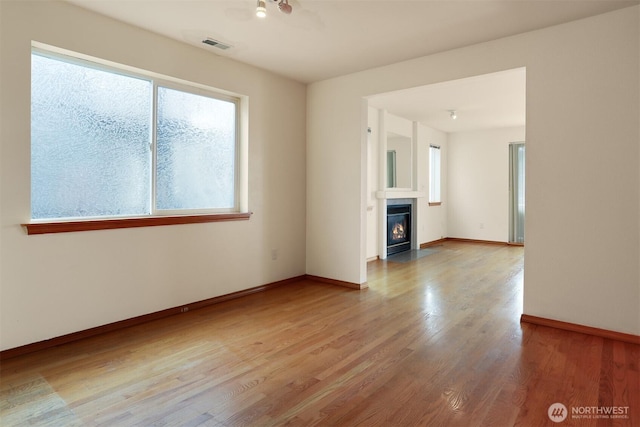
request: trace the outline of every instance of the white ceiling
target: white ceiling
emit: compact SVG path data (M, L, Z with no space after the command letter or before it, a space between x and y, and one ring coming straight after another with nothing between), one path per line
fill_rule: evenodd
M66 0L71 3L235 60L259 67L304 83L308 83L435 53L546 27L638 4L640 0L334 0L288 0L294 11L289 15L281 14L273 0L267 0L267 16L264 20L255 16L256 0ZM524 71L510 73L502 73L422 88L373 98L371 102L394 113L447 132L524 124ZM226 51L202 44L204 38L212 38L233 46ZM454 123L446 121L448 109L458 109L458 118Z
M369 105L386 110L392 114L422 123L428 126L448 133L497 128L521 126L525 126L526 82L526 69L521 68L511 70L387 93L368 97ZM451 120L450 110L456 110L457 119Z
M290 15L281 14L275 4L267 0L268 15L264 20L255 16L256 0L67 0L72 3L134 25L208 50L215 54L232 58L307 83L401 61L570 21L636 4L639 0L369 0L289 0L294 9ZM207 36L234 46L225 51L201 44Z

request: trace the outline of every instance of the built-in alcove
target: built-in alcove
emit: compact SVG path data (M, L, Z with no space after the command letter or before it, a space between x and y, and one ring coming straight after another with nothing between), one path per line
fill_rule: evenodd
M378 206L377 226L378 246L378 256L383 260L389 255L408 250L415 249L419 246L417 234L418 226L418 199L426 196L424 192L417 191L418 183L417 152L417 123L401 117L390 114L383 110L378 110L378 138L376 143L378 152L378 189L375 193Z

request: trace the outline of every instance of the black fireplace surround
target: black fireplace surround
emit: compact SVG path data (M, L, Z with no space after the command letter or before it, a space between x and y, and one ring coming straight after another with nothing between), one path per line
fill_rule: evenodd
M411 218L412 204L403 204L401 205L391 205L387 206L387 255L390 255L409 250L411 249Z

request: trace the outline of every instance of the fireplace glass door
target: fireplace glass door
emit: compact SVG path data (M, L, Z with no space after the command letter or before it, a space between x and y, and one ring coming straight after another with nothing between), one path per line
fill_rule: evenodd
M411 249L411 205L393 205L387 207L387 255L393 254Z

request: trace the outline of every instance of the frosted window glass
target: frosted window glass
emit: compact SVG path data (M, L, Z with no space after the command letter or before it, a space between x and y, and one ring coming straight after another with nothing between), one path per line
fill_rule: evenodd
M32 219L52 218L138 215L150 213L151 187L150 116L152 97L152 82L62 61L32 53L31 144L31 163Z
M235 207L236 118L236 104L231 102L162 87L158 87L157 140L157 173L156 208L163 210L188 209L226 209Z

